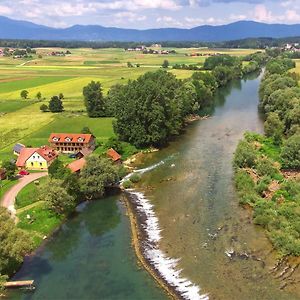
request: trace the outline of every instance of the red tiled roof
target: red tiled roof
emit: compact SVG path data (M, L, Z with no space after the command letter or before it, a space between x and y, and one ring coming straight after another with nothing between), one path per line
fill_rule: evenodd
M54 149L48 146L44 146L40 148L24 148L22 149L16 163L17 168L18 167L24 167L26 163L26 162L34 153L38 153L40 155L48 162L56 158L57 157L57 153L54 150Z
M21 151L19 156L18 157L16 164L17 167L24 167L26 162L32 155L34 153L39 149L37 148L23 148Z
M82 159L76 160L68 165L67 167L71 170L72 173L78 172L82 170L86 163L86 162L85 158L80 158Z
M51 143L56 142L67 142L66 139L68 138L71 140L68 142L84 143L82 144L89 143L94 136L91 134L80 134L62 133L52 133L50 136L48 141ZM58 140L56 141L53 139L57 138Z
M107 152L107 154L114 162L119 160L121 159L121 155L118 153L112 148L110 148Z

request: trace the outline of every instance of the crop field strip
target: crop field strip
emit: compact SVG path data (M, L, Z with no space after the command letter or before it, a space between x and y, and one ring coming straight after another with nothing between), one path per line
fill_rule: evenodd
M42 58L35 57L31 60L16 59L0 57L0 160L9 159L12 154L12 146L17 142L22 142L27 145L36 146L47 143L48 136L52 131L78 132L85 126L89 127L96 136L98 141L104 142L113 135L112 118L94 119L88 118L84 112L85 108L83 103L82 88L92 80L101 82L104 93L107 93L110 87L118 83L125 83L130 79L135 79L146 72L159 69L166 58L171 66L175 64L196 64L201 65L206 57L201 56L197 57L186 55L197 52L210 53L221 52L220 50L198 49L176 49L177 54L161 55L144 54L139 52L128 52L121 49L101 49L97 50L87 49L72 49L70 56L59 57L45 55L52 51L66 51L66 49L37 49ZM65 112L60 114L42 113L39 108L42 103L48 104L49 98L62 92L65 96L64 103ZM169 68L169 71L175 74L178 78L182 79L190 77L194 71L186 70L177 70ZM234 55L246 55L257 50L226 50L221 53L228 53ZM29 94L26 100L21 99L20 92L24 89L28 90ZM43 101L37 102L35 98L38 92L42 93ZM126 63L140 64L140 67L128 68Z

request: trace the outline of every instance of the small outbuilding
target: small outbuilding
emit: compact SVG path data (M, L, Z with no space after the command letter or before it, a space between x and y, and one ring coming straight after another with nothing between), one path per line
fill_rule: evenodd
M72 173L80 173L80 172L84 167L86 165L86 161L85 158L81 158L81 159L76 160L66 166L71 170Z
M121 155L112 148L111 148L107 151L107 155L114 163L119 164L121 164L122 163L121 156Z
M17 143L13 148L13 153L18 156L20 155L22 149L25 148L25 145L21 144L22 143Z
M81 158L89 156L93 151L92 150L87 148L83 148L83 149L76 153L75 157L78 159L82 159Z

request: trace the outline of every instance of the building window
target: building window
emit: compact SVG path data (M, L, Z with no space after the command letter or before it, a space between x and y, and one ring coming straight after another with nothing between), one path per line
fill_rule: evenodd
M40 167L42 167L42 163L40 161Z
M34 166L34 164L35 163L31 162L31 166Z

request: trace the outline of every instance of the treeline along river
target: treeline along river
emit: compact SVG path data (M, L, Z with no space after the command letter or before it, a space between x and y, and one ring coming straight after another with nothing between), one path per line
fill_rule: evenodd
M292 289L280 289L280 280L269 271L276 264L276 255L265 235L264 231L251 223L250 212L239 206L233 183L232 156L238 142L246 130L259 132L263 132L263 122L257 110L258 100L258 91L261 75L237 81L218 91L210 119L193 122L184 133L163 150L146 156L140 163L142 167L157 166L142 175L142 182L135 192L135 196L139 196L153 204L152 211L158 219L157 227L147 229L151 238L151 230L161 229L160 239L153 238L152 242L157 242L163 258L172 260L172 268L183 271L177 276L191 281L193 290L178 288L177 292L181 290L183 297L194 300L202 295L210 299L300 299L296 286ZM122 195L118 195L87 205L77 216L70 220L34 255L26 260L16 279L36 279L37 290L33 293L16 292L10 296L15 299L167 299L167 297L146 272L138 266L131 244L130 226L123 203L117 201ZM175 286L178 281L166 276ZM141 222L147 225L144 218ZM153 259L157 265L158 259Z

